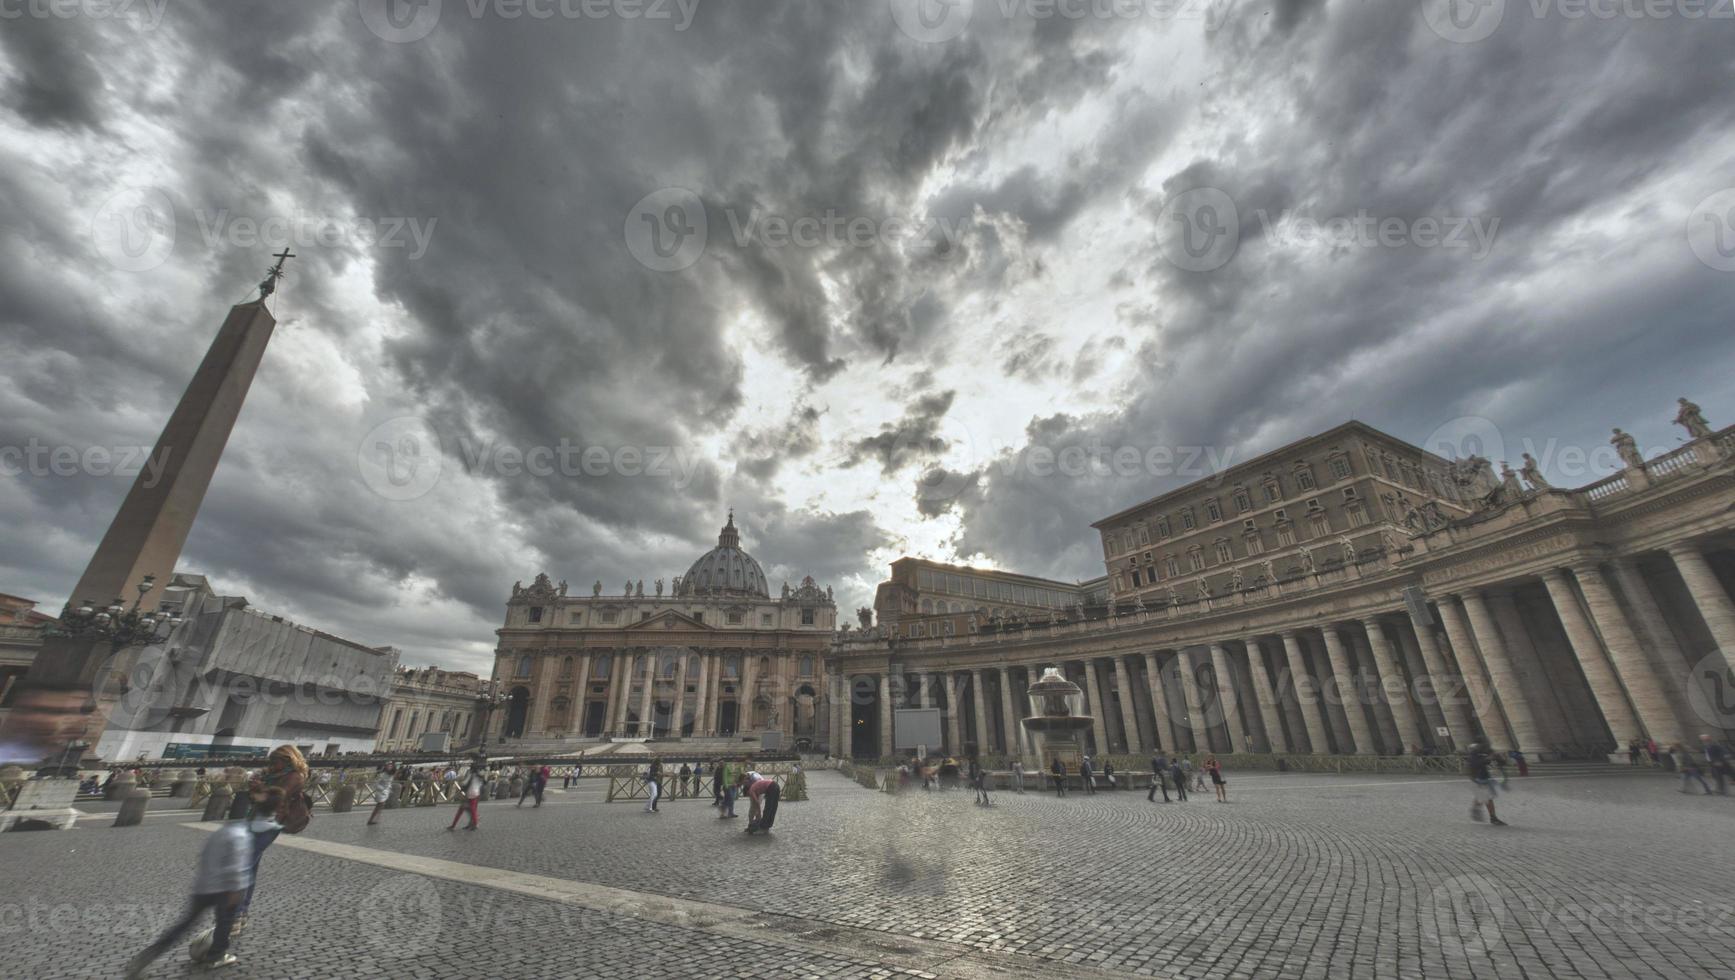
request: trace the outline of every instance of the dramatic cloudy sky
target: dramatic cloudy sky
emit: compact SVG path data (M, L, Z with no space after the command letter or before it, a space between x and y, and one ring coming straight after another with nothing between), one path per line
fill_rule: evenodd
M1217 467L1355 417L1414 441L1512 458L1531 447L1558 484L1586 484L1609 470L1608 427L1628 427L1652 453L1678 444L1673 399L1690 393L1716 424L1735 420L1735 100L1735 21L1666 17L1570 16L1542 0L1478 5L1380 0L1120 4L1032 0L594 2L164 2L53 11L0 3L0 445L0 588L58 609L131 480L89 457L56 473L39 452L150 445L222 318L287 240L298 254L273 305L280 324L181 562L262 607L424 661L484 669L510 585L544 570L577 589L678 574L708 546L731 505L774 585L812 573L853 610L899 554L966 560L1071 580L1102 572L1089 521ZM1078 465L1121 448L1121 467Z

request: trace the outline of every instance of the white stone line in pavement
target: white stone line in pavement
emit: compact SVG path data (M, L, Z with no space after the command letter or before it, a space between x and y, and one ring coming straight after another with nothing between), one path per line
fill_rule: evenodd
M1039 969L1043 975L1082 980L1123 975L1100 970L1038 960L1025 965L1017 954L985 952L935 939L923 940L917 953L909 950L906 937L817 920L806 920L737 907L553 877L315 839L285 835L278 838L277 845L397 871L658 922L669 925L798 950L879 962L891 969L925 975L967 978L1008 977ZM182 826L209 832L218 825L187 821ZM822 932L823 938L808 940L803 933Z

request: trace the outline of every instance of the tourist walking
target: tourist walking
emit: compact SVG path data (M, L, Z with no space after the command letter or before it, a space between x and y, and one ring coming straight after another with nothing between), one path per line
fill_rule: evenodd
M969 779L976 794L975 803L979 805L991 805L987 784L987 772L981 765L978 758L972 757L969 762Z
M720 770L723 774L724 786L724 792L722 804L723 812L719 814L719 819L726 819L738 817L735 811L735 803L738 791L737 783L741 772L739 764L726 762L720 765Z
M1019 794L1024 793L1024 769L1021 760L1013 760L1011 764L1011 768L1014 791Z
M185 914L153 943L129 962L124 975L129 979L141 976L149 965L171 947L195 925L208 908L214 913L215 925L208 950L199 961L212 968L234 964L238 960L228 949L239 907L251 889L253 873L253 835L245 820L228 820L203 843L196 867L192 893Z
M1080 773L1087 795L1094 795L1095 791L1094 780L1094 769L1091 757L1087 754L1082 757Z
M1112 761L1105 760L1103 768L1103 774L1109 790L1113 791L1118 788L1113 767Z
M546 766L534 768L529 773L516 805L520 808L527 797L534 797L536 807L542 805L544 792L551 770Z
M717 760L713 763L712 780L713 807L721 807L723 798L725 766L722 760Z
M1051 766L1051 773L1057 797L1065 797L1065 767L1063 762L1058 756L1053 759Z
M1204 771L1208 773L1215 790L1217 802L1226 802L1226 781L1223 777L1221 763L1213 754L1209 754L1203 764Z
M461 781L460 800L448 830L454 830L460 818L467 813L470 821L466 829L475 831L480 823L478 810L480 797L487 782L486 776L482 768L483 763L478 759L473 761L468 771Z
M743 775L742 785L750 801L750 820L746 830L747 834L769 833L775 821L780 799L780 788L774 779L754 772Z
M1627 754L1629 762L1629 766L1637 766L1641 750L1637 739L1631 739L1627 745Z
M1700 740L1706 764L1717 784L1717 794L1728 795L1728 783L1735 775L1731 768L1731 757L1728 748L1721 743L1717 742L1708 734L1700 734Z
M1529 769L1526 757L1523 752L1516 748L1509 751L1508 756L1515 765L1521 778L1529 776Z
M1654 738L1648 738L1645 743L1645 748L1652 766L1656 766L1660 765L1660 747Z
M1496 815L1495 800L1497 789L1492 770L1497 764L1496 758L1488 747L1478 742L1472 742L1466 760L1468 775L1474 786L1470 815L1473 820L1482 821L1484 808L1489 822L1492 826L1508 826Z
M1706 795L1712 795L1712 791L1696 761L1681 743L1673 743L1668 750L1681 776L1680 793L1690 793L1689 780L1697 781Z
M648 801L644 811L654 813L659 812L658 804L661 793L662 765L659 758L653 757L649 764L645 778L648 796Z
M1163 803L1171 802L1165 783L1165 778L1168 762L1159 751L1151 756L1151 786L1147 796L1147 801L1155 802L1154 796L1160 791L1163 796Z
M382 810L390 800L395 779L395 763L388 762L377 770L371 789L374 799L374 807L367 822L369 826L376 825Z
M306 827L311 818L309 798L304 789L308 774L308 766L298 748L292 745L281 745L268 755L266 770L248 783L253 812L248 819L248 829L253 833L253 848L247 886L239 906L235 911L235 932L244 928L257 881L259 864L265 851L284 832L296 834Z
M1171 760L1170 769L1170 776L1176 789L1176 802L1184 802L1188 800L1187 788L1188 776L1182 765L1182 760Z

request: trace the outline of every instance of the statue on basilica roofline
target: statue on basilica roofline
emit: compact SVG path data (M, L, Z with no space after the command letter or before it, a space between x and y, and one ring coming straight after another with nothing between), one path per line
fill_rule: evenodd
M631 597L632 593L632 582L629 578L625 583L623 587L623 596Z
M1642 469L1644 462L1635 440L1631 435L1616 426L1610 441L1627 467Z
M857 611L858 620L862 629L866 630L871 628L873 624L873 610L868 607L859 607Z
M593 586L593 597L600 596L602 589L602 584L600 580L597 580Z
M1678 399L1679 411L1674 422L1686 428L1691 439L1697 440L1710 437L1714 432L1703 415L1699 406L1683 396Z
M638 597L644 597L644 583L642 579L637 581L635 595Z
M1523 463L1519 471L1520 474L1533 491L1548 490L1552 487L1541 474L1540 469L1536 461L1529 452L1522 453Z
M1501 489L1504 497L1509 501L1523 495L1524 490L1519 481L1517 473L1511 468L1508 462L1503 460L1501 464Z
M663 594L664 588L664 580L660 577L655 580L654 586L655 590L655 595L660 598Z

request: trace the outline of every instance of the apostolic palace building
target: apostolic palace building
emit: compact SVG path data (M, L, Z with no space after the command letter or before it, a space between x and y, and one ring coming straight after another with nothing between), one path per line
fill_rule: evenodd
M1683 398L1684 445L1647 461L1620 429L1611 440L1625 468L1575 490L1549 486L1527 457L1519 473L1479 457L1451 461L1353 421L1095 521L1107 579L1078 585L903 559L876 598L877 627L839 633L830 657L830 730L851 732L833 751L878 758L914 747L896 731L898 708L943 708L945 751L1034 755L1017 722L1026 711L1025 691L1045 667L1056 666L1083 689L1092 722L1085 749L1098 753L1173 751L1380 754L1460 750L1477 739L1539 757L1601 757L1646 736L1664 744L1735 727L1730 671L1735 645L1735 426L1714 432Z

